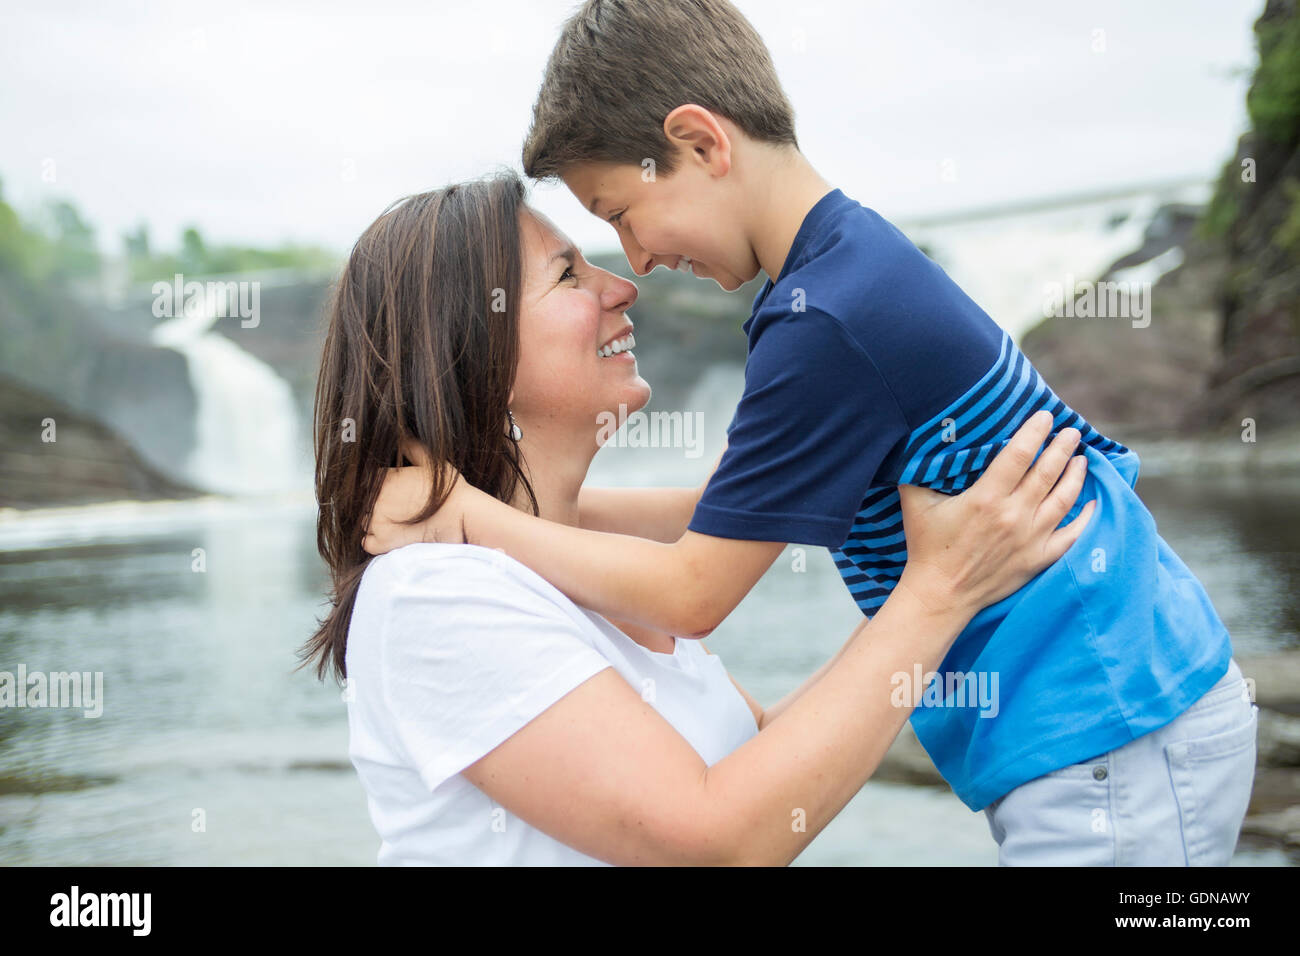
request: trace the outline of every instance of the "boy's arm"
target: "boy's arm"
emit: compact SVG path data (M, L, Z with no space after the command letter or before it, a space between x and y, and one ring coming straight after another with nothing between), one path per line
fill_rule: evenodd
M413 446L406 457L420 466L389 469L362 543L369 554L380 554L420 541L461 541L501 550L541 575L572 601L600 614L681 637L704 637L727 618L785 547L785 542L738 540L683 531L691 515L685 511L680 535L667 541L573 527L532 516L475 488L456 472L450 493L439 511L420 524L407 524L407 516L419 514L433 485L427 457Z
M685 533L691 517L708 481L708 477L695 488L597 488L583 487L579 494L579 521L581 527L591 530L638 536L665 543L675 542ZM716 470L719 456L709 474Z
M604 615L684 637L700 637L712 631L737 606L785 547L785 542L762 542L720 538L688 531L673 543L567 526L531 516L468 486L464 511L466 535L471 542L499 549L536 571L576 603Z
M579 492L579 522L583 529L636 536L664 543L676 542L685 532L703 488L584 488Z
M684 637L702 637L716 627L744 597L785 547L785 543L727 539L688 531L670 543L564 525L529 515L475 488L457 474L452 491L438 512L422 524L407 524L404 517L418 514L427 500L431 479L423 467L390 469L364 539L364 549L374 555L419 541L461 541L463 532L468 543L499 549L534 570L576 603L609 617Z

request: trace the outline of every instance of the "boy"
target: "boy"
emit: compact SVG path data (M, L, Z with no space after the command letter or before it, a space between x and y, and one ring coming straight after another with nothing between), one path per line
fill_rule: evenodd
M706 634L734 608L789 542L827 546L864 615L873 615L891 591L906 561L897 485L917 484L954 494L973 482L1019 426L1039 408L1052 412L1055 430L1078 428L1090 476L1067 522L1092 498L1098 508L1071 552L1017 593L980 613L957 640L933 685L897 688L919 702L912 725L941 773L971 810L985 810L1003 864L1227 864L1253 784L1255 720L1226 632L1201 586L1156 533L1153 519L1134 492L1139 460L1129 449L1097 432L1053 393L1007 335L894 227L822 180L798 149L790 107L758 33L724 0L590 0L567 22L547 67L522 159L531 178L561 178L585 208L613 225L637 274L666 264L736 289L761 269L769 276L744 327L749 343L744 393L728 433L728 446L682 534L665 542L548 525L507 507L467 513L474 543L505 548L582 605L608 616L679 635ZM411 538L411 529L389 529L379 535L389 549ZM618 529L617 518L583 517L587 528Z

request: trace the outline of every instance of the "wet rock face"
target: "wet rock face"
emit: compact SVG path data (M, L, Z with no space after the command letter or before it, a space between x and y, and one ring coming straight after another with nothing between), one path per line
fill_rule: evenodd
M1233 184L1238 211L1225 236L1226 270L1217 296L1223 315L1219 361L1208 384L1208 394L1197 410L1211 425L1248 416L1267 421L1293 421L1300 417L1300 294L1300 143L1287 144L1285 156L1278 147L1255 134L1243 138L1238 148L1237 169L1247 159L1256 161L1256 182Z
M0 381L0 507L29 507L80 504L123 499L175 498L191 495L195 492L167 479L143 460L119 435L102 424L75 412L46 395L33 392L10 381Z
M185 358L173 350L132 343L110 343L102 348L88 368L84 386L73 394L73 407L86 413L118 435L127 436L142 460L161 474L180 481L180 465L193 451L196 441L194 424L197 401Z
M185 461L195 447L195 397L184 358L172 350L153 346L133 327L55 287L34 288L11 274L0 273L0 326L4 335L4 348L0 350L0 379L16 390L46 396L45 406L97 423L132 446L143 463L160 475L176 477L178 463ZM8 427L11 422L23 452L29 440L39 441L39 429L16 419L21 406L0 406Z
M1104 431L1109 428L1119 438L1198 429L1187 421L1188 406L1204 397L1210 376L1218 360L1219 315L1215 294L1226 264L1220 247L1196 239L1187 227L1186 215L1178 211L1178 227L1155 241L1150 236L1142 249L1116 262L1103 277L1150 260L1172 248L1184 250L1184 264L1161 278L1149 292L1150 324L1140 329L1123 320L1059 316L1047 319L1025 334L1020 347L1061 398Z
M1189 414L1207 425L1238 422L1245 416L1272 423L1300 420L1300 90L1292 79L1300 70L1300 21L1294 0L1270 0L1255 27L1261 59L1246 100L1253 128L1239 140L1235 157L1224 168L1210 212L1209 231L1222 240L1226 256L1226 271L1215 296L1222 312L1219 361L1211 377L1207 395Z

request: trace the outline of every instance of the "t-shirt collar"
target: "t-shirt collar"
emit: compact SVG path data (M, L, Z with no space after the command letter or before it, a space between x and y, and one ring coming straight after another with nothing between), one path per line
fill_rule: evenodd
M825 222L847 198L839 188L835 188L822 197L807 213L793 241L784 263L780 274L775 281L779 282L801 261L805 248L813 236L817 234ZM770 275L757 295L751 309L751 315L742 328L748 334L754 315L775 284Z
M821 229L824 223L847 198L840 189L835 188L822 197L807 213L794 239L781 271L775 282L781 281L801 260L807 244Z

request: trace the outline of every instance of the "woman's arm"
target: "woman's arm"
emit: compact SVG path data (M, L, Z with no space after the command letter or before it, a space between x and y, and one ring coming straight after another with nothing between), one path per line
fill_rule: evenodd
M913 708L891 703L895 674L936 670L955 638L979 609L1008 596L1067 551L1092 513L1091 502L1067 527L1057 528L1077 497L1085 474L1080 457L1056 483L1074 445L1063 434L1031 465L1050 424L1018 433L971 489L953 498L909 486L900 490L910 555L901 580L875 616L861 625L830 667L755 736L713 766L707 766L690 744L619 675L608 668L583 683L463 772L472 782L508 811L578 850L616 864L786 864L796 857L869 778Z

